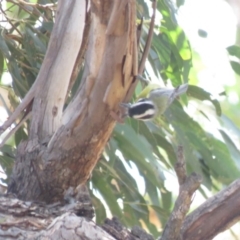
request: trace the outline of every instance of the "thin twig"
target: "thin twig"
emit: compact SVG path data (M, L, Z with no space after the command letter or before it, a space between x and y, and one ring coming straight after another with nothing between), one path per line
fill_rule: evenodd
M2 8L1 3L0 5L0 9L7 21L18 34L22 37L23 37L21 33L18 29L12 22L5 12Z
M18 6L31 15L32 13L36 13L36 14L44 19L44 21L48 21L48 20L37 8L45 10L48 9L52 11L57 10L55 9L57 5L49 4L44 5L32 3L28 3L24 1L20 0L17 2L13 0L8 0L6 1L14 4Z
M30 112L26 114L27 115L23 117L25 118L21 119L21 121L13 128L12 128L4 138L0 144L0 148L3 147L7 140L14 134L15 134L18 129L30 118L31 114L31 112Z
M128 102L132 96L133 93L135 89L138 82L138 80L137 76L138 76L142 74L144 69L146 60L149 53L149 50L151 45L153 34L155 19L156 11L156 7L157 3L156 0L154 0L152 3L153 13L151 19L150 27L149 30L147 39L146 44L144 48L144 50L140 63L138 70L138 74L134 78L132 84L129 89L123 102ZM136 43L137 45L137 40ZM141 23L140 24L141 26Z
M18 3L22 4L23 5L34 7L39 7L37 8L45 9L47 8L51 10L56 10L57 4L53 3L49 4L44 4L32 3L21 0L18 0ZM17 4L17 2L13 1L14 0L7 0L7 2L9 2Z
M145 47L144 46L144 50L140 63L138 73L140 75L142 74L145 67L145 63L148 56L150 47L152 42L154 28L155 20L156 11L157 1L155 0L152 3L153 12L150 25L149 31Z

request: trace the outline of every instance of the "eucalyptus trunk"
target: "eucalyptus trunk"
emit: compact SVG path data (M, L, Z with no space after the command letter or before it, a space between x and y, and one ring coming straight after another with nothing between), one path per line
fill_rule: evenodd
M119 0L114 1L106 0L101 2L93 0L89 6L87 1L74 0L70 1L61 0L58 4L56 20L51 36L47 52L38 76L32 88L22 102L22 109L32 103L32 114L29 138L18 146L16 161L8 188L8 192L16 194L18 198L25 200L36 200L50 203L62 200L67 190L85 184L98 160L111 134L116 122L113 116L119 111L119 103L125 99L129 92L137 74L135 8L135 1ZM69 104L64 108L65 102L71 92L69 91L75 80L84 57L85 58L83 74L79 88Z

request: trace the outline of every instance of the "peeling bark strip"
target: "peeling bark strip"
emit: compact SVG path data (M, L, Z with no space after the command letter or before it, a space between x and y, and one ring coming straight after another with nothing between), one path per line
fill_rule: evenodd
M48 205L41 205L27 201L27 203L18 199L0 196L0 210L1 214L0 229L0 240L17 239L31 240L48 239L83 239L94 240L98 239L121 240L125 239L140 240L154 239L138 227L133 227L131 233L119 223L118 219L106 220L102 228L96 226L93 222L77 216L73 213L74 209L71 205L63 206L59 203ZM208 199L204 204L190 214L185 221L182 230L182 239L187 240L209 240L218 234L231 226L240 219L240 214L238 210L240 207L240 180L237 180L227 188L223 190L213 197ZM224 207L227 202L228 208ZM236 217L232 220L233 215Z
M84 29L89 28L89 21L85 22L86 18L86 2L75 0L70 1L59 0L58 10L47 53L36 81L33 100L33 112L29 138L27 142L23 142L18 146L17 157L7 192L16 194L20 199L50 202L61 201L69 187L76 187L85 183L89 177L112 132L115 122L110 115L110 111L118 111L119 104L125 97L135 76L136 66L136 15L135 0L116 1L108 0L94 0L90 1L91 13L91 19L88 44L85 56L85 68L79 89L63 113L63 107L72 76L76 75L79 52L82 54L86 41L81 45Z
M77 215L73 213L74 209L71 204L63 206L59 203L48 205L29 202L25 202L15 198L0 196L0 210L1 214L0 229L0 240L46 240L75 240L73 239L82 240L140 240L153 240L152 236L148 234L142 229L136 226L132 228L131 233L127 228L123 227L117 218L113 218L112 220L107 219L102 227L97 226L91 219ZM76 203L80 208L84 207L82 203Z

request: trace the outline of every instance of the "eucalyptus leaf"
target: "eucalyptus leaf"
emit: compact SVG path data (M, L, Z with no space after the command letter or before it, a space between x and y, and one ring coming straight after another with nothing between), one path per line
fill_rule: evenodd
M234 56L238 58L240 58L240 47L236 45L234 45L227 47L227 49L228 53L232 56Z
M203 101L203 100L207 100L211 102L214 106L217 114L219 116L221 116L222 113L220 104L217 100L212 98L211 94L206 91L203 89L197 86L189 85L188 90L187 92L189 96L196 98Z
M232 68L236 74L240 75L240 63L236 61L230 61L230 64Z

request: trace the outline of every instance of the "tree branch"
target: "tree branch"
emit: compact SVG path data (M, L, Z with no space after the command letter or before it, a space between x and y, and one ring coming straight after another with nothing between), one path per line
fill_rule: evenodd
M14 111L9 117L5 123L0 127L0 135L8 128L13 124L24 111L25 109L29 108L32 103L34 96L35 93L37 88L37 83L35 82L27 94L22 101L17 107Z
M65 99L68 89L69 83L78 54L82 42L86 16L86 1L81 2L74 0L70 4L66 4L66 1L59 1L58 12L62 14L57 15L55 24L54 25L46 54L38 76L36 80L42 83L34 99L32 119L30 129L29 138L32 139L37 138L41 142L45 141L45 139L51 137L54 132L61 126L61 121ZM71 56L67 62L66 60L67 56Z
M186 165L183 152L183 148L181 145L179 148L178 146L177 157L177 162L175 166L175 170L177 175L179 184L180 186L179 191L179 195L175 203L175 205L170 217L166 225L160 240L174 240L181 239L180 237L180 233L182 225L186 215L189 210L192 201L192 197L195 191L197 190L201 183L201 177L193 172L189 177L187 177L186 172Z
M86 11L86 16L84 29L82 42L81 47L78 54L73 70L70 80L68 88L68 93L71 90L76 80L84 60L84 56L87 48L87 46L89 39L89 33L91 25L91 10L88 10L88 2L87 0ZM66 97L68 97L67 95Z
M152 236L139 227L136 226L130 231L122 225L118 219L114 217L112 220L106 219L102 227L97 226L91 219L93 216L87 218L82 215L79 215L79 209L76 213L75 208L72 207L73 202L63 206L60 202L48 205L41 203L26 202L15 198L0 196L0 210L1 214L0 229L0 239L57 239L61 240L70 239L79 239L98 240L102 239L109 240L125 240L129 239L134 240L153 240ZM84 210L86 209L85 202L86 198L82 195L80 202L76 203L78 207Z
M188 215L183 225L182 234L184 240L203 240L209 240L221 232L229 228L238 221L240 220L240 184L240 179L238 179L229 186L214 196L210 198L203 204L194 211Z
M152 2L153 14L152 14L150 26L146 43L140 63L138 70L138 75L141 75L143 72L145 65L146 60L149 53L149 48L150 50L153 35L155 19L157 2L158 1L154 0ZM124 102L128 102L130 99L135 89L138 82L137 78L136 76L124 100ZM137 42L136 45L137 47Z
M221 232L229 228L240 219L240 179L234 182L228 187L209 199L203 204L185 218L190 206L192 197L194 193L201 183L201 178L195 172L188 177L186 175L186 167L183 154L183 148L179 146L177 154L177 162L175 166L175 169L180 187L179 191L179 195L176 201L174 209L166 225L160 240L203 240L209 240L211 239Z
M1 143L0 144L0 148L4 146L7 140L14 134L15 134L18 129L31 117L31 111L29 112L24 116L23 117L20 121L21 122L17 123L15 127L10 130L4 138L3 138Z
M157 2L156 0L155 0L153 1L152 2L153 13L152 16L149 31L145 47L144 46L144 50L140 63L138 73L140 75L142 74L145 67L145 63L149 53L149 50L151 46L153 34L154 27L155 21L156 10Z
M114 238L93 222L86 218L77 216L73 211L69 210L68 205L63 206L59 203L48 205L37 203L26 202L13 198L0 196L0 210L1 214L0 231L0 239L17 239L15 240L23 239L30 240L37 239L57 239L61 240L68 239L82 239L95 240L99 239L114 240Z

